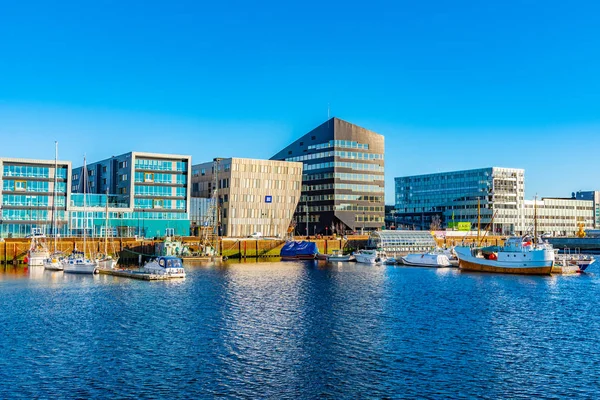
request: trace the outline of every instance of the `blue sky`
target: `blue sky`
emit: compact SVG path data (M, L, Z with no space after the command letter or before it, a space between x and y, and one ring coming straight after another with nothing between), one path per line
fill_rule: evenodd
M495 166L526 169L526 196L568 196L575 190L600 190L600 51L600 1L397 1L341 2L223 1L207 3L199 1L69 1L53 2L24 0L0 6L0 156L53 159L54 140L58 140L60 157L80 166L84 152L90 162L133 150L191 154L196 164L220 156L267 158L326 119L328 104L333 115L385 135L386 141L386 204L393 204L395 176Z

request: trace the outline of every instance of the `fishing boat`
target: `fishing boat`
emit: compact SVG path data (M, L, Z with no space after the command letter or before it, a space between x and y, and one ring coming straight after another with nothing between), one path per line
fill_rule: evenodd
M354 253L355 258L358 263L371 264L379 264L385 262L387 258L385 252L372 249L362 249L355 252Z
M182 264L182 260L180 258L172 256L161 256L147 262L140 270L140 271L144 273L156 275L167 276L174 278L185 278L186 274Z
M57 211L56 204L57 180L58 170L57 166L58 150L58 145L55 141L55 155L54 178L54 183L52 201L52 211L51 224L53 240L53 252L44 260L43 264L45 269L55 271L61 271L64 269L63 265L61 261L63 254L57 250L57 243L58 235L56 227L56 217Z
M517 274L548 275L551 273L555 258L555 253L553 247L547 244L534 244L528 238L516 237L509 237L503 246L498 247L498 251L484 254L479 247L474 248L462 246L455 247L455 251L459 260L459 268L463 270L504 273Z
M325 259L329 262L343 262L356 261L355 257L351 254L347 254L345 255L339 250L334 250L333 249L332 254L328 254Z
M83 251L78 251L76 247L70 255L62 260L62 263L65 273L92 274L97 273L98 266L96 261L91 259L85 255L86 248L87 226L86 187L87 183L85 180L87 177L86 161L84 156L84 162L82 175L84 180L83 191L83 210L84 208L83 216Z
M408 254L405 256L401 257L402 263L405 265L413 266L434 267L450 267L451 265L450 261L447 255L433 252L427 253L418 253Z
M48 258L50 254L47 247L45 240L46 236L37 229L33 229L32 232L30 246L27 253L26 260L29 267L40 267L44 265L44 261Z

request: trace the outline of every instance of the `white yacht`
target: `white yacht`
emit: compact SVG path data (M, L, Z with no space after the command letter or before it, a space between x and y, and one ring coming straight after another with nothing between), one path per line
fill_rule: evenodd
M141 272L150 274L163 275L167 275L174 278L185 278L186 274L182 264L182 260L180 258L172 256L161 256L157 258L149 261L141 268Z
M80 251L74 250L71 255L61 260L65 273L93 274L97 272L97 263L85 257L84 253Z
M387 258L385 252L379 251L373 249L371 250L364 249L354 252L355 259L358 263L373 264L379 264L385 262Z
M450 267L451 265L450 261L447 255L433 252L423 253L408 254L405 256L401 257L402 263L406 265L413 266L440 267Z

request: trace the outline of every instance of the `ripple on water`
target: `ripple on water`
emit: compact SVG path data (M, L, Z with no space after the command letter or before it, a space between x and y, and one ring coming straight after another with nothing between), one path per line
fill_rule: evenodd
M223 396L234 398L359 398L440 397L467 398L595 397L599 386L594 372L600 364L597 295L600 279L593 273L572 277L524 277L466 273L453 269L444 270L344 264L329 267L322 263L289 263L273 262L190 267L187 280L175 282L141 282L105 276L76 276L54 273L31 276L13 271L0 273L0 327L5 334L0 346L0 380L11 384L0 385L1 398L166 398L195 398Z

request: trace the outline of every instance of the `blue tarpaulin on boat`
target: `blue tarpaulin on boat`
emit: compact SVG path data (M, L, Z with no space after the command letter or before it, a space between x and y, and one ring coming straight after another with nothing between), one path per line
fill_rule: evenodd
M313 256L318 253L318 249L316 243L312 242L304 241L292 241L285 243L280 252L280 256L288 258L299 257Z

